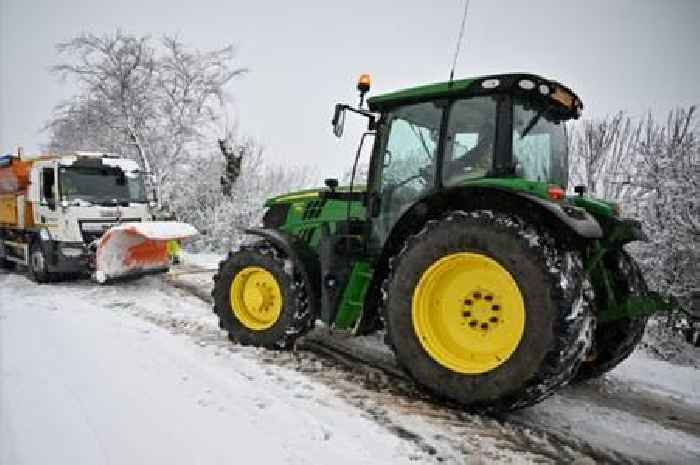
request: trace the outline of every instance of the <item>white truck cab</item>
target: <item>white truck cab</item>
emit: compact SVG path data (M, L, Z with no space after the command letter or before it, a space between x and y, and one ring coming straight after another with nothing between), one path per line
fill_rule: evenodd
M36 161L30 174L31 180L28 199L34 206L33 210L35 227L46 229L53 241L80 244L87 246L102 235L106 230L117 223L147 221L152 219L144 183L145 177L136 162L113 155L97 154L79 152L75 155Z
M155 205L155 199L147 199L145 179L148 174L143 172L135 161L111 154L84 152L78 152L65 156L21 157L15 163L30 166L27 180L15 190L7 189L1 199L5 219L0 218L0 264L18 263L27 266L38 281L45 281L52 273L80 273L94 271L97 245L105 233L112 228L130 223L141 223L153 220L152 209ZM9 168L5 166L7 180L13 181Z

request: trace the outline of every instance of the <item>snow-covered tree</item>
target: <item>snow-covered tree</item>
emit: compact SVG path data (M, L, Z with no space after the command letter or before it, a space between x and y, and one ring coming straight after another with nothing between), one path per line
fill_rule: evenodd
M82 149L113 150L120 147L122 153L132 152L146 170L154 174L166 197L170 194L168 181L180 170L186 170L204 147L206 152L221 136L219 127L226 116L227 84L234 78L246 72L245 68L234 66L234 49L232 45L212 51L189 50L178 38L166 36L156 45L149 36L135 36L118 31L111 35L82 34L56 47L68 59L52 69L65 79L73 79L79 85L79 95L58 106L47 126L51 134L49 149L60 151Z
M225 171L225 161L213 151L192 169L186 177L174 180L175 188L169 205L180 219L194 225L202 233L195 243L196 248L214 250L229 250L240 244L243 238L243 232L246 228L260 224L264 210L264 203L267 198L286 192L309 187L318 182L315 173L304 167L285 167L271 165L264 160L262 147L251 140L246 138L233 149L235 153L246 153L242 158L240 174L229 195L223 195L218 181Z
M155 42L148 36L135 36L118 31L110 35L83 34L57 46L67 60L53 68L56 73L77 83L79 90L77 95L57 106L47 126L50 136L49 149L53 151L98 150L119 153L136 158L146 170L154 174L161 193L161 200L171 214L194 225L203 233L197 243L200 248L225 249L236 245L241 239L243 229L260 222L266 197L286 191L309 186L314 176L303 167L282 169L265 163L262 148L252 140L238 137L234 127L229 124L227 85L236 77L246 73L246 68L234 66L234 49L231 45L213 51L201 51L188 48L177 38L167 36Z
M687 109L679 109L671 112L665 121L658 123L651 114L637 121L621 113L595 121L585 121L572 128L570 173L571 185L584 184L591 195L620 202L625 215L635 217L641 221L650 241L645 243L635 243L632 248L640 262L650 286L666 295L673 295L681 299L688 298L692 292L697 291L700 280L700 243L700 133L696 117L696 108L692 106Z
M640 258L648 279L652 285L663 293L687 299L691 293L700 289L700 191L700 144L695 107L679 109L670 113L665 123L658 124L649 116L643 123L643 129L637 148L638 177L631 182L630 200L635 201L634 212L642 221L650 241L638 247Z

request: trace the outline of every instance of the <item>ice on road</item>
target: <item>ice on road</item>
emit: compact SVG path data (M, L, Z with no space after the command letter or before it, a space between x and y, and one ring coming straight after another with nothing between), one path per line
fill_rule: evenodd
M324 463L342 464L407 462L415 447L370 421L322 387L291 370L261 365L242 354L231 352L219 355L130 314L127 309L140 297L163 311L202 312L203 303L132 283L99 288L89 282L37 286L21 275L0 274L0 463L8 465L37 464L124 464L128 463L175 464L264 463L287 464Z

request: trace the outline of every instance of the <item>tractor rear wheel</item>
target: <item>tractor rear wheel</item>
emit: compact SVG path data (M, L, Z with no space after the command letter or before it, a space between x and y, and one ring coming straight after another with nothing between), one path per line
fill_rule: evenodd
M389 340L400 363L420 385L437 395L473 408L495 411L505 411L530 405L549 395L572 378L590 349L594 323L586 294L591 288L584 276L581 258L577 251L563 251L549 235L512 216L484 211L465 213L457 210L438 221L431 221L417 234L409 238L404 247L390 262L390 272L383 286L383 309Z
M231 340L240 344L264 347L275 349L287 349L292 347L296 339L312 328L315 319L310 310L303 279L287 263L273 246L264 243L244 248L237 252L229 254L228 258L220 263L218 272L214 278L215 283L212 295L214 299L214 312L218 315L221 328L227 331Z
M599 377L617 366L630 356L643 337L648 317L628 318L598 324L594 335L594 339L592 356L584 362L576 376L575 381L580 382ZM611 269L615 270L615 285L622 297L626 297L630 295L644 295L647 291L647 287L640 269L632 257L625 251L621 251L615 258L615 263L610 263Z

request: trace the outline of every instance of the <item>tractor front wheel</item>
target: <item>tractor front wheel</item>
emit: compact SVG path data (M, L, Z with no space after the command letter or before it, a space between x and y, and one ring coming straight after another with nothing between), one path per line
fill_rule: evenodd
M290 349L297 338L313 327L314 318L310 310L303 280L294 271L292 266L288 266L275 248L267 244L259 244L244 248L237 252L229 254L228 258L220 263L218 272L214 278L215 283L212 295L214 299L214 312L218 315L221 328L227 331L231 340L243 344L278 349Z
M573 377L590 348L594 323L585 293L591 288L584 276L579 253L561 249L551 237L513 216L482 211L478 212L453 212L439 221L431 221L417 234L409 238L404 248L390 263L390 273L384 284L384 313L389 339L399 362L420 385L437 395L470 407L496 411L505 411L530 405L546 397Z
M592 354L582 365L574 381L580 382L599 377L616 367L630 356L642 339L648 319L646 316L635 318L627 318L598 324L595 333ZM632 257L625 251L620 251L614 258L615 263L608 264L614 271L616 289L620 297L625 298L632 295L643 295L647 293L647 286L640 269Z

